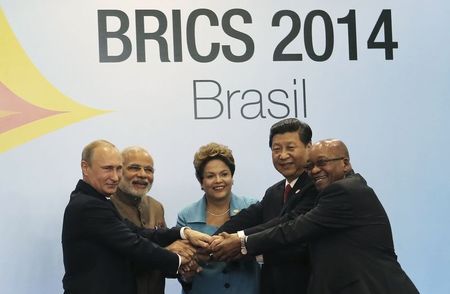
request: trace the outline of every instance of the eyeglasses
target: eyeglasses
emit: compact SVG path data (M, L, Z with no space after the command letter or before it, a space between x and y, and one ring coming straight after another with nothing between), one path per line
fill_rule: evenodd
M328 162L340 160L344 159L346 157L338 157L336 158L332 158L326 159L328 158L320 159L319 159L315 162L307 162L307 164L303 167L308 171L310 171L316 166L320 168L326 166Z

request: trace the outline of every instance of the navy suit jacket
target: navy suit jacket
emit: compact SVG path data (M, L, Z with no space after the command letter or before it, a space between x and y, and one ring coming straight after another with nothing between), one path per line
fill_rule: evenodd
M151 230L139 228L123 221L113 204L105 196L100 194L91 186L85 182L80 180L71 195L69 203L66 208L64 216L62 236L62 242L65 273L63 280L63 286L66 294L136 294L135 276L133 272L136 268L149 269L157 269L170 274L176 274L179 264L179 258L176 254L164 249L153 243L165 246L179 238L179 228L167 230L160 229L156 230Z
M337 181L325 188L318 196L318 203L312 210L289 221L249 236L247 240L247 248L250 254L257 254L263 252L267 252L288 246L300 246L305 242L309 242L313 272L308 293L313 294L416 294L418 291L399 265L394 250L391 228L388 218L374 191L367 185L365 180L358 174L353 174L342 180Z
M285 186L285 179L268 188L262 200L242 210L237 215L232 216L230 220L220 227L216 234L223 232L233 233L243 229L246 235L261 231L277 223L294 218L292 214L295 209L296 213L304 213L310 210L313 206L316 200L317 191L310 177L304 172L298 179L291 191L287 202L285 204L283 198ZM286 247L263 254L264 260L261 275L261 289L262 293L279 294L304 294L306 291L310 273L309 254L306 244L302 246L296 246Z

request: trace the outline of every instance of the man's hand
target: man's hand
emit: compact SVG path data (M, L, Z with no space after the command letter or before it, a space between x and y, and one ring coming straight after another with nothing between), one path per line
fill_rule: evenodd
M179 255L183 257L189 261L195 258L196 253L196 249L186 240L177 240L166 247L166 249Z
M220 235L213 235L212 237L212 241L207 249L209 253L208 260L216 260L214 261L218 260L214 257L213 250L217 248L217 247L224 239L224 237Z
M191 229L187 227L184 229L184 233L187 239L193 245L202 248L207 248L212 240L212 237L208 235Z
M222 238L215 238L212 242L210 247L214 260L223 261L229 261L238 259L242 256L241 253L241 244L240 239L237 234L229 234L224 232L218 235Z
M181 274L189 272L199 272L201 269L196 260L194 259L190 260L190 261L183 263L183 261L179 269L179 273ZM182 259L183 260L183 256Z
M210 252L212 248L214 248L223 241L224 237L220 234L221 235L215 235L211 236L212 238L212 240L209 247Z
M210 252L209 248L198 248L197 250L196 259L200 264L204 264L210 261L211 261L211 250Z
M198 273L202 271L202 269L195 261L191 261L190 263L181 266L178 272L184 282L191 282L194 276Z

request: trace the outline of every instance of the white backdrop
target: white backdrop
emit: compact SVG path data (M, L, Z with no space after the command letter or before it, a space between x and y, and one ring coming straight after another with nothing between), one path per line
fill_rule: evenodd
M2 13L16 40L11 39L4 29L0 30L0 51L0 70L3 86L28 103L49 110L65 111L59 117L68 117L77 113L85 114L71 120L45 118L19 126L11 123L12 101L0 89L0 183L2 204L0 208L0 292L4 294L41 293L60 293L63 270L60 240L62 215L70 193L80 176L79 163L82 146L95 139L105 138L121 148L131 145L141 145L149 149L155 160L155 182L150 194L164 203L168 225L174 225L177 211L202 196L192 166L193 155L200 145L213 141L228 145L233 150L237 163L234 190L236 194L261 198L265 189L281 178L272 167L268 145L268 129L278 118L295 115L310 124L313 129L313 141L336 136L348 144L355 170L363 175L375 190L388 213L393 228L395 244L400 263L422 293L449 294L448 267L450 263L448 224L450 182L445 168L450 164L448 155L449 137L450 52L448 19L450 5L442 0L426 3L406 1L379 1L367 4L360 1L202 1L112 1L0 0ZM99 11L116 10L129 20L129 28L124 35L131 41L131 55L121 62L101 62L99 48ZM160 60L161 53L155 40L145 40L146 62L137 62L136 11L157 10L159 16L167 19L167 31L162 35L167 42L169 63ZM244 62L233 62L226 58L221 47L217 57L208 62L200 62L191 55L194 39L187 33L195 14L209 9L217 18L218 26L212 25L203 14L195 22L195 44L199 55L207 56L213 42L230 45L233 55L242 56L253 45L254 52ZM300 29L282 52L302 55L303 60L274 61L274 50L296 25L285 15L278 26L272 25L272 17L281 10L291 10L293 19L299 19ZM392 41L399 44L388 61L384 49L368 49L368 39L384 9L385 19L375 42L383 42L392 33ZM23 75L21 70L30 66L13 62L28 58L45 81ZM177 13L180 21L182 61L176 61L173 28L177 32ZM231 16L231 27L241 34L227 35L225 14L237 12L250 15L251 21L245 23L240 15ZM107 41L108 55L120 55L123 44L115 37ZM153 17L145 17L142 29L148 33L155 32L161 24ZM115 31L123 24L115 17L107 17L107 31ZM59 93L51 97L34 89L41 82ZM354 24L357 45L349 45L348 30ZM325 61L315 61L314 56L326 55L326 45L334 49ZM349 25L337 21L352 12L356 13L354 22L348 19ZM173 281L168 283L167 293L177 293L180 287ZM324 23L330 23L334 36L327 38ZM16 41L24 51L4 49ZM88 113L85 107L107 112L97 116ZM350 47L357 51L357 60L349 60ZM78 106L57 104L62 100L76 102ZM224 105L223 113L218 117L220 106L218 99ZM210 98L195 101L195 95ZM311 45L305 33L311 32ZM232 97L227 108L227 94ZM48 122L43 129L39 122Z

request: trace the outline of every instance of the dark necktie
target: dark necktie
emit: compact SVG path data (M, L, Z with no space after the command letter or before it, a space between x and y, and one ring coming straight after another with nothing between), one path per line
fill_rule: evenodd
M285 186L284 195L284 203L286 203L288 199L290 191L291 191L292 187L291 188L290 184L289 184Z

